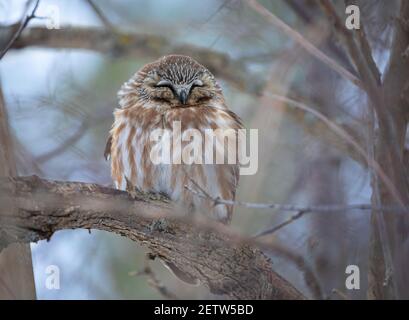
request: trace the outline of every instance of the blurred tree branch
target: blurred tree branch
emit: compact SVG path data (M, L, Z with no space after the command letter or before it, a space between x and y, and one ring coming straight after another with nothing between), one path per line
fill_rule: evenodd
M377 179L378 172L372 172L372 179L371 183L373 191L372 200L375 206L397 203L402 205L409 203L409 192L408 169L403 161L408 118L408 105L404 98L405 85L409 82L408 60L404 58L404 53L409 43L409 34L400 23L396 23L395 32L387 69L382 83L379 71L373 58L371 49L363 29L356 32L358 41L355 37L355 33L346 29L333 4L327 0L319 0L323 10L331 21L338 36L344 41L345 47L363 82L365 91L368 97L372 122L370 131L377 131L377 135L371 134L370 149L370 156L383 168L388 179ZM408 261L402 258L402 252L408 252L409 248L405 244L408 238L409 220L406 214L395 215L387 210L373 212L371 227L371 247L368 298L387 299L403 297L408 297L407 284L409 280L406 274ZM409 21L409 5L407 1L400 1L399 21Z
M14 26L15 31L13 35L7 44L4 48L0 53L0 61L6 53L10 49L20 36L23 31L27 26L30 21L36 17L35 13L36 13L38 7L40 2L40 0L36 0L35 4L30 14L26 15L22 21ZM28 4L29 5L31 1L29 1Z
M364 89L362 81L332 58L327 55L315 46L305 38L298 32L290 27L283 21L275 15L269 11L262 5L255 0L247 0L248 5L266 19L270 23L276 27L290 38L297 43L313 56L315 57L337 73L344 78L348 80L359 88Z
M264 83L262 77L252 77L245 69L243 64L237 60L230 59L228 55L208 49L186 44L174 44L165 37L157 35L152 35L133 33L118 31L114 34L109 30L91 27L76 27L62 26L61 29L51 30L44 27L33 27L25 29L21 36L12 45L12 49L20 49L32 46L57 49L84 49L111 55L125 57L157 57L171 53L189 55L196 59L208 67L215 75L228 81L236 88L254 94L258 94ZM15 28L15 25L0 27L0 31L8 33Z
M14 244L2 252L0 252L0 299L35 299L36 295L30 248L29 244ZM17 174L16 162L12 135L10 131L5 103L1 86L0 87L0 174L0 178L14 176ZM12 215L14 214L13 202L8 199L5 201L0 201L0 217L7 214Z
M130 276L146 276L148 279L148 283L161 294L164 298L168 299L177 300L179 299L177 295L166 287L158 278L157 276L149 264L149 260L153 258L155 258L150 256L150 254L148 254L145 261L145 265L143 269L139 271L134 271L129 273Z
M116 29L115 27L109 20L102 10L95 4L93 0L85 0L88 4L93 10L98 17L106 28L107 29L111 31L114 35L116 33Z
M248 243L238 241L233 233L218 232L218 228L229 229L218 223L211 223L206 226L188 222L187 218L179 219L174 215L175 209L168 200L155 194L137 193L132 197L126 192L85 183L47 181L34 176L4 179L0 180L0 202L12 199L16 208L16 214L0 215L0 249L14 242L28 243L50 238L58 230L79 228L104 230L116 233L147 246L154 256L160 257L163 261L171 262L180 269L208 286L211 292L217 294L227 294L230 298L247 299L304 299L303 295L288 282L272 270L270 260L258 249Z

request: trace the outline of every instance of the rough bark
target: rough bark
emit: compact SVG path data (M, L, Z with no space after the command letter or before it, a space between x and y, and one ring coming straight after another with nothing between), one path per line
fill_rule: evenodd
M58 230L79 228L103 230L119 234L148 247L154 256L171 263L190 276L198 279L215 294L224 294L233 299L304 299L303 295L288 282L272 270L270 260L256 247L244 242L237 241L234 236L225 233L217 232L217 228L195 223L185 217L177 217L174 213L176 209L170 202L161 196L137 192L132 198L128 193L87 183L47 181L34 176L4 179L0 183L0 200L12 199L16 209L14 215L4 215L0 217L0 249L14 242L28 243L50 238Z

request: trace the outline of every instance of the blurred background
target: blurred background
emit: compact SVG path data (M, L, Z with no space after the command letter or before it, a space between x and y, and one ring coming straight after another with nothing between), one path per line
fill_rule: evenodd
M371 191L368 169L350 147L315 116L292 105L272 98L269 94L290 97L320 112L361 141L365 141L368 134L366 101L359 90L310 55L264 19L243 1L135 0L106 0L94 1L109 23L86 0L41 0L36 14L44 18L32 20L20 39L21 49L9 51L0 62L1 87L15 138L19 175L35 174L49 179L91 182L111 186L109 163L104 160L103 153L108 132L113 120L112 113L117 104L116 94L121 84L146 63L171 52L190 55L209 68L216 76L224 91L229 107L243 119L246 127L259 130L259 168L256 175L241 177L237 198L242 201L288 203L303 205L370 203ZM31 245L38 299L162 299L162 295L148 283L146 275L134 275L145 267L146 250L134 242L116 235L94 230L67 230L56 233L50 240ZM325 295L333 298L332 290L337 289L351 298L366 298L370 211L351 210L346 212L309 213L267 237L303 260L271 253L274 268L304 293L311 296L305 270L311 270ZM353 69L331 30L328 20L314 1L278 0L259 2L353 73ZM368 37L375 53L375 59L383 72L390 48L390 18L396 10L396 1L374 1L360 1L361 18L367 25ZM236 208L232 227L249 236L288 219L293 213L268 210ZM172 276L159 262L149 262L158 279L178 297L198 299L212 297L206 288L188 286ZM18 22L24 14L27 0L0 0L0 23L5 26ZM358 265L361 271L361 289L345 292L345 269L349 264ZM57 265L60 270L61 281L59 290L48 290L45 285L48 265ZM54 41L23 42L30 37L30 28L38 28L54 34ZM77 29L85 31L83 39L73 38L72 44L58 32ZM139 43L132 46L128 34L141 35ZM61 29L48 30L51 16ZM340 15L345 16L342 1L337 1Z

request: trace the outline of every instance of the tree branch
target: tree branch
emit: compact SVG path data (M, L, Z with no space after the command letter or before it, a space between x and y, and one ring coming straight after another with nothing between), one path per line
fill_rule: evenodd
M155 256L172 263L185 273L199 280L215 294L225 294L231 298L244 299L304 299L303 295L288 282L272 270L270 260L257 248L247 243L235 241L234 233L230 234L218 232L218 228L230 229L218 223L202 224L191 223L190 219L175 217L173 205L162 196L154 194L136 193L133 198L126 192L86 183L47 181L34 176L4 179L0 180L0 204L13 198L16 208L16 215L0 215L0 249L14 242L34 242L44 239L49 239L58 230L79 228L103 230L116 233L147 246Z
M301 34L294 30L280 19L255 0L247 0L248 5L252 8L262 16L269 22L275 26L281 31L297 43L302 47L309 53L316 58L321 61L344 78L348 80L361 89L365 88L361 80L354 75L342 66L336 61L327 55L316 47L310 42L304 38Z
M5 47L0 53L0 61L6 53L10 49L20 36L23 31L27 26L30 21L36 17L35 14L39 5L40 0L37 0L30 14L25 17L16 27L17 30L11 38L10 40Z
M93 10L98 17L106 28L108 30L112 33L116 34L116 29L114 25L111 23L107 17L99 7L95 4L93 0L86 0L86 1L88 4Z
M252 94L258 94L263 86L265 80L260 77L251 77L241 61L232 59L226 54L209 49L186 44L174 44L165 37L157 35L147 34L142 34L117 30L115 34L110 30L93 27L79 27L61 26L60 29L50 30L43 27L36 27L26 28L19 38L12 45L11 49L20 49L32 46L57 49L80 49L109 54L116 56L138 58L157 57L168 54L181 54L188 55L196 59L208 67L215 75L228 81L236 88ZM9 26L0 26L0 31L7 33L11 32L15 29L15 25Z

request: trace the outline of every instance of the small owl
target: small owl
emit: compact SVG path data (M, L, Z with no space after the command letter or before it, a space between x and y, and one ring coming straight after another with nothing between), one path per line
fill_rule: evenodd
M184 187L188 185L192 186L192 180L213 198L219 197L223 199L234 200L239 178L239 161L229 161L223 140L227 136L214 134L219 129L224 133L229 130L235 132L243 128L240 118L227 108L221 89L210 71L190 57L179 55L168 55L152 63L146 65L122 86L118 94L120 107L114 111L114 121L106 147L105 156L110 157L112 177L117 188L125 190L129 184L142 191L162 192L184 207L187 213L201 213L224 223L230 222L233 208L227 205L214 205L214 201L198 197ZM171 161L167 163L156 163L151 159L154 148L165 150L165 144L169 144L169 137L172 142L170 147ZM194 154L194 161L188 164L179 160L187 158L183 153L193 149L191 143L196 143L195 150L201 150L203 154ZM192 129L203 137L191 142ZM157 129L161 129L162 135L153 141L152 135ZM223 158L223 163L216 163L218 158ZM212 139L216 139L216 143L206 143ZM211 164L208 160L209 156L214 160ZM179 142L179 149L174 145Z

